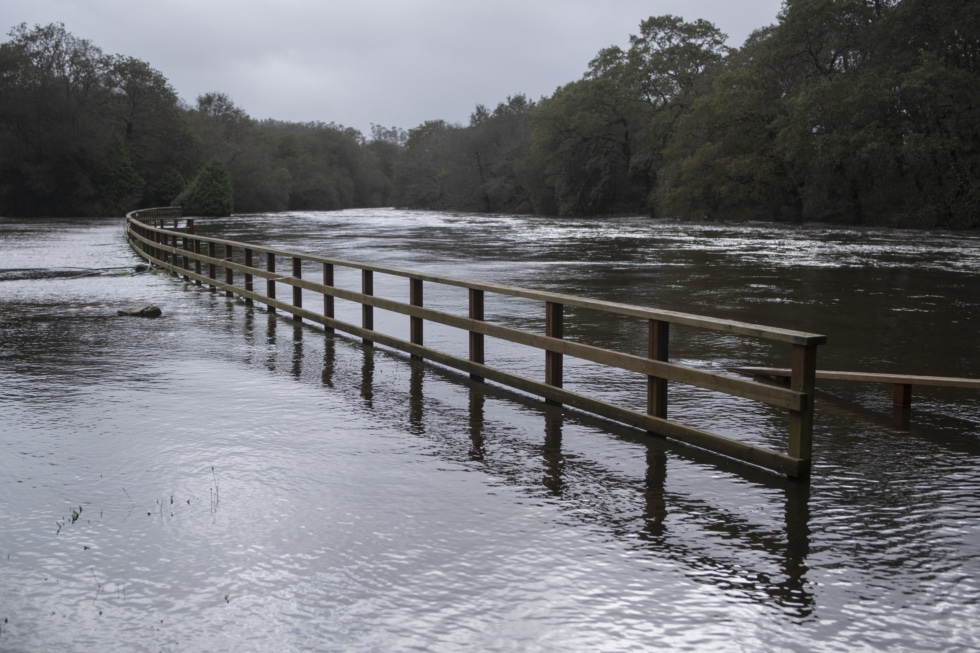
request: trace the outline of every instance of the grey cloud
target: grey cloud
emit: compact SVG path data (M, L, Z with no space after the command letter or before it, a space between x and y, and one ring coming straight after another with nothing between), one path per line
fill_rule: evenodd
M514 93L524 93L533 99L553 93L558 86L580 78L599 48L625 43L645 17L667 13L710 20L730 36L730 45L739 46L752 30L774 21L782 2L771 0L747 4L721 0L622 0L602 4L589 0L504 0L476 2L465 0L360 0L356 3L307 0L258 1L191 0L151 3L116 0L5 0L0 11L0 25L5 31L17 24L62 22L74 35L89 39L105 51L142 58L163 73L186 101L208 91L223 91L253 117L297 121L333 121L366 131L371 123L411 128L430 118L464 123L477 103L493 105Z

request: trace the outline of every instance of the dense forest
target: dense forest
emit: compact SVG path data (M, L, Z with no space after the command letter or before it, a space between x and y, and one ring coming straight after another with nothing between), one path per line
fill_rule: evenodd
M32 27L20 25L9 32L10 40L0 45L0 215L31 216L117 215L137 207L168 205L178 200L192 213L204 214L315 209L390 205L393 171L401 152L401 130L376 127L374 140L366 142L360 132L332 124L296 124L252 119L223 92L200 95L192 107L183 103L165 77L147 63L131 57L105 54L91 42L68 33L62 24Z
M409 130L373 126L371 135L331 123L291 123L252 119L222 92L203 94L192 107L181 101L164 76L142 60L105 53L57 25L14 28L0 48L0 215L114 215L135 207L179 203L190 212L213 213L390 206L469 211L581 215L637 213L683 220L764 220L923 227L980 228L980 4L974 0L786 0L775 24L758 30L737 50L711 22L658 15L642 21L626 47L610 46L597 53L582 77L535 101L517 93L492 108L476 105L467 126L433 119Z

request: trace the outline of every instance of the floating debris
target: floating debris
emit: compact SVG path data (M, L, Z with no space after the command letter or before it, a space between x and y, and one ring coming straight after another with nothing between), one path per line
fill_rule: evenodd
M117 312L118 315L140 317L149 317L154 318L162 315L162 311L160 308L153 305L145 305L147 306L119 309Z

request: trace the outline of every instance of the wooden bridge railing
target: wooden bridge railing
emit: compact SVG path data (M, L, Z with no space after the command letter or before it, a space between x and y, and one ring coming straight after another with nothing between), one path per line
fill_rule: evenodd
M477 381L490 380L540 396L550 403L567 405L795 478L807 478L811 468L817 347L827 341L822 335L497 284L466 280L282 250L194 234L194 220L188 219L181 230L179 208L167 207L129 213L126 223L127 237L134 250L148 261L196 283L267 306L269 311L280 310L323 325L329 333L336 330L360 337L365 345L380 344L469 373ZM788 411L788 442L785 452L760 447L667 419L668 383L682 383L770 404ZM767 385L669 362L668 348L671 326L693 327L783 343L791 347L789 387ZM646 376L646 412L642 412L563 388L565 355ZM639 356L564 339L566 306L647 321L647 356ZM491 322L484 313L487 293L543 302L545 333L532 333ZM484 343L487 336L543 350L545 359L544 382L500 369L487 362ZM468 359L424 345L424 323L437 323L468 333ZM425 283L466 289L466 316L426 308L422 300ZM408 341L377 331L374 326L374 308L409 316ZM374 295L374 274L408 278L408 303L387 299ZM361 325L352 324L335 318L335 297L361 305ZM335 268L360 270L361 292L334 286ZM303 305L303 289L323 296L321 312ZM322 266L322 282L302 277L304 261ZM291 303L277 297L277 285L292 287ZM254 278L266 279L265 293L256 292ZM264 255L263 268L254 263ZM224 270L223 280L218 277L218 267ZM288 264L284 270L278 267L280 260Z

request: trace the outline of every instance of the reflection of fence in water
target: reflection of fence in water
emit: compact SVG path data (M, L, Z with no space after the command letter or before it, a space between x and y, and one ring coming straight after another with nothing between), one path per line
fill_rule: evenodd
M808 485L786 480L696 449L656 439L582 413L570 413L489 384L469 383L447 369L403 359L402 355L382 349L362 348L353 339L312 337L302 324L287 325L280 318L248 312L245 316L247 340L257 353L256 363L309 382L319 382L362 403L394 433L404 431L422 439L424 449L452 463L484 472L490 480L518 488L541 501L552 501L564 517L615 534L618 540L677 564L696 578L761 603L770 603L800 619L812 611L813 598L807 586L805 561L809 547ZM701 468L709 466L715 471L707 475Z
M185 230L179 229L179 209L169 208L136 212L127 216L127 233L132 246L141 256L193 282L267 305L269 311L283 310L299 321L307 319L360 338L365 345L378 344L408 352L413 359L425 359L470 373L471 378L498 382L544 398L548 403L564 404L798 478L809 476L812 447L814 378L817 346L825 342L824 336L726 320L435 275L287 251L195 235L193 220L187 220ZM787 453L750 444L667 419L669 382L677 382L768 404L790 412ZM769 386L669 361L668 351L671 329L676 326L714 331L734 336L762 339L791 345L791 379L789 388ZM646 408L645 412L565 388L565 357L638 374L645 382ZM646 356L604 348L565 338L576 333L574 321L567 324L566 307L578 312L597 312L623 319L641 320L647 325ZM507 325L508 316L488 318L486 296L491 295L493 307L503 298L543 304L543 327L533 332ZM532 379L523 369L523 358L500 361L491 357L495 339L537 353L545 381ZM466 291L455 303L466 308L465 315L432 308L446 306L446 293ZM338 270L354 271L360 284L345 288L338 285ZM391 298L391 290L399 278L409 302ZM446 343L437 350L424 334L435 330ZM313 310L304 293L322 296L322 309ZM277 297L277 284L291 288L291 303ZM461 354L462 342L450 346L450 331L465 339L466 356ZM407 340L404 321L397 327L395 316L407 316ZM258 292L256 278L265 280L265 293ZM243 277L242 286L235 285L236 272ZM157 228L146 223L156 219Z

